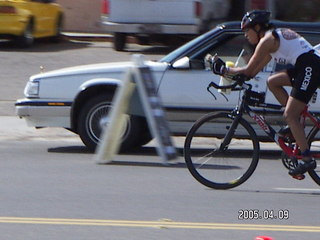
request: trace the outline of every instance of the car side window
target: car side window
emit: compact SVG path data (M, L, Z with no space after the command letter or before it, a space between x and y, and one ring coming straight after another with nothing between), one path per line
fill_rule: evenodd
M238 59L238 65L241 66L247 64L252 55L254 51L254 49L248 42L245 38L243 34L227 34L224 38L219 41L219 44L217 44L208 52L212 55L216 54L220 57L225 61L231 61L235 63ZM241 58L237 59L240 55L241 53Z
M241 52L242 52L242 56L239 60L239 66L245 65L249 60L254 50L253 47L250 46L242 33L226 33L210 42L203 48L198 52L194 54L190 57L192 63L196 63L203 60L208 53L212 55L216 54L220 57L225 61L229 61L236 62ZM199 64L191 64L191 68L196 69L204 69L203 65L201 68Z
M235 32L231 33L224 33L220 36L213 39L200 49L196 52L189 56L190 60L191 68L192 69L200 70L205 68L203 60L208 53L212 55L216 54L220 57L225 61L231 61L235 63L238 59L238 66L243 66L247 64L252 55L254 51L254 46L250 45L244 36L242 32ZM319 33L299 33L303 36L314 46L320 43L320 37ZM270 62L266 68L262 71L271 72L276 71L290 67L290 66L279 65L272 62ZM241 52L242 53L241 58L238 58Z
M319 33L301 33L301 34L306 40L310 42L310 44L314 46L320 43L320 37Z

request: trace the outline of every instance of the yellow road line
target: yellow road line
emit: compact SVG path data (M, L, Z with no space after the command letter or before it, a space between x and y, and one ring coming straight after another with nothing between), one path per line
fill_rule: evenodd
M152 228L192 229L204 229L211 230L215 229L240 230L248 230L271 231L300 232L320 232L320 227L316 226L304 226L282 225L273 225L251 224L211 223L185 222L175 222L170 220L148 221L139 221L117 220L110 220L88 219L74 219L52 218L33 218L11 217L0 217L0 223L15 224L36 224L59 225L71 225L94 226L100 226L123 227Z

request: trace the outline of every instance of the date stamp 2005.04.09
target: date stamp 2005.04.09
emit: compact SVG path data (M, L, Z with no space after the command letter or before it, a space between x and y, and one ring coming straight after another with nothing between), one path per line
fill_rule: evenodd
M266 210L250 209L240 209L238 212L238 219L241 220L273 220L277 219L282 220L288 220L289 218L289 210L285 209L276 210L272 210L264 209Z

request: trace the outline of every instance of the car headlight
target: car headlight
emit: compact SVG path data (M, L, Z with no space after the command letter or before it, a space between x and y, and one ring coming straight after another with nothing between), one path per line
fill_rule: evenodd
M39 93L39 85L40 85L39 81L29 81L26 86L24 91L24 95L27 97L32 97L30 98L38 97Z

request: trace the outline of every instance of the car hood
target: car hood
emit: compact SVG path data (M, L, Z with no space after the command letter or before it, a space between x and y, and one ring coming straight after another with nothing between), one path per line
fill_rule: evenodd
M118 62L114 63L101 63L97 64L83 65L55 70L34 75L31 78L31 80L38 80L48 78L64 77L69 76L80 75L85 74L87 75L101 73L105 74L122 73L129 69L129 68L134 66L134 62ZM149 66L152 72L160 72L165 71L168 66L168 63L150 61L146 61L144 65Z

